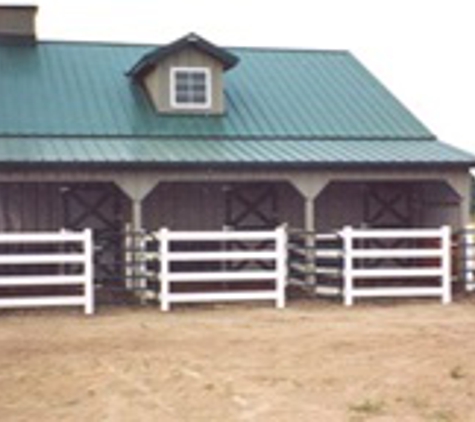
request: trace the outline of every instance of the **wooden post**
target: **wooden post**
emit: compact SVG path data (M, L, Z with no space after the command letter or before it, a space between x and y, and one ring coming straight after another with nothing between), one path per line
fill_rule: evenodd
M169 272L170 270L168 253L169 251L169 245L168 228L162 228L159 233L160 245L159 247L160 251L159 260L160 258L160 297L161 311L166 312L170 310L170 306L169 297L170 289Z
M315 211L314 204L315 196L305 197L305 230L306 266L306 273L305 278L307 283L311 286L315 286L317 281L316 277L315 254L315 217L314 215Z
M353 258L352 254L353 244L353 238L352 228L349 226L345 226L341 232L343 240L343 290L344 302L345 306L353 306L353 277L352 273L353 267Z
M276 267L277 271L276 290L277 296L276 303L276 307L281 309L285 307L285 302L286 296L285 296L287 273L287 235L286 230L284 226L281 226L275 229L276 235Z
M445 226L441 228L441 238L442 260L441 266L442 268L442 303L447 304L451 302L451 232L449 226Z
M143 270L143 261L142 257L143 253L142 230L142 201L140 200L134 199L132 203L132 221L133 243L133 283L134 288L142 289L146 288L146 279L142 276Z

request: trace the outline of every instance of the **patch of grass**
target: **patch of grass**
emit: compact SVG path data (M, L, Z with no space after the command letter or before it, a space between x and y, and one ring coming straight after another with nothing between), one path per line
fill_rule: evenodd
M453 422L457 420L455 416L452 411L439 410L432 414L432 416L431 420L435 422Z
M459 380L464 378L466 377L466 373L463 368L459 365L455 366L450 370L450 377L455 380Z
M373 416L380 415L384 412L386 405L383 400L373 400L367 399L361 402L353 404L349 406L350 411L363 416Z

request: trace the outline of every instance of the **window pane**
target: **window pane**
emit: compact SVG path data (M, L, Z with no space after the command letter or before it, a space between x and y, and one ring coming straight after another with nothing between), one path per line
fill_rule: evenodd
M206 101L206 97L204 92L195 92L193 96L193 102L198 103L205 103Z
M180 70L175 72L174 87L175 104L192 105L202 105L206 104L208 99L207 90L207 85L209 81L207 77L209 75L204 71L197 70L191 69L193 70Z
M176 78L177 82L184 82L188 80L189 78L189 74L187 72L179 71L180 72L176 72Z
M176 98L176 102L179 103L187 103L189 102L188 97L189 96L185 93L177 93Z
M205 74L203 73L199 73L195 72L191 74L191 78L194 84L200 83L204 84L205 82Z

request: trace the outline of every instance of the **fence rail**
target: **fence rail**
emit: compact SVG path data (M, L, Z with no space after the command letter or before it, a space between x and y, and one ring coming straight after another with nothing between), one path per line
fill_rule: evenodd
M91 230L87 229L82 232L70 232L66 231L38 233L0 233L0 308L42 307L47 306L83 306L86 314L92 314L94 310L93 267L93 251ZM63 293L64 288L76 287L73 293Z

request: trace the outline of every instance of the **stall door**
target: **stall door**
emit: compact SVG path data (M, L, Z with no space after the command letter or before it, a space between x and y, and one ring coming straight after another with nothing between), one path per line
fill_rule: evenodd
M93 228L95 248L95 280L104 285L108 284L117 286L117 282L123 280L124 264L123 232L124 222L124 204L121 191L113 184L99 183L97 184L74 184L63 187L62 197L63 201L63 211L64 225L67 229L78 230L85 228Z

